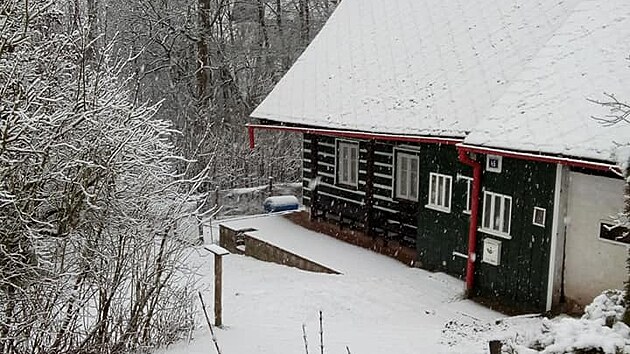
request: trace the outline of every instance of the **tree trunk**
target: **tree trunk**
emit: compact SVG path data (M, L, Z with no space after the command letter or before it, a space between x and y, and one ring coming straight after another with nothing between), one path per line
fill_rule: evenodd
M630 326L630 250L629 252L627 262L628 278L625 289L625 299L626 309L624 315L623 322ZM626 180L625 203L625 215L629 223L630 221L630 164L626 171ZM630 230L630 225L627 225Z
M211 32L209 16L210 8L210 0L199 0L198 4L199 10L200 29L199 33L199 37L197 40L197 48L198 52L197 55L198 69L196 74L197 78L197 91L198 99L201 103L205 100L207 93L207 87L208 83L211 79L211 73L209 69L210 64L209 59L209 51L208 44L206 40L209 33Z
M301 43L304 47L309 43L310 33L310 11L309 0L300 0L299 5L300 32Z
M86 61L92 61L96 56L97 50L96 41L98 28L97 23L98 18L97 14L98 10L98 4L97 0L87 0L87 17L88 22L87 45L85 53L86 57Z
M266 26L265 19L265 5L263 0L257 0L258 16L258 20L260 27L260 35L259 42L261 48L269 48L269 39Z

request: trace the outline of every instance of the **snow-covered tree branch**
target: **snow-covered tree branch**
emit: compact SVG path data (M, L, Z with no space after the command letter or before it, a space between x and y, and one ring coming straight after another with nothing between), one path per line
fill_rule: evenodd
M190 290L184 261L189 251L187 238L179 232L178 224L188 216L187 191L199 185L206 175L198 175L195 180L178 180L175 165L180 159L174 152L172 123L155 117L159 104L137 104L129 80L122 75L128 60L113 60L112 46L92 51L94 58L85 56L90 45L81 29L67 33L62 30L62 14L55 4L44 1L10 1L2 6L0 24L3 28L0 49L0 344L3 353L66 352L105 352L173 342L186 327L192 326Z

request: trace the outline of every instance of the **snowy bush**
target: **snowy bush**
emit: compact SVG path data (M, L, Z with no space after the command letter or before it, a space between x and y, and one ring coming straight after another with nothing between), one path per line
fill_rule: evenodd
M625 295L624 291L615 289L613 290L607 290L598 296L585 308L585 312L581 319L595 321L599 321L606 324L611 325L615 322L621 321L625 310Z
M595 354L599 353L612 354L630 353L630 327L621 322L624 311L624 292L619 290L607 290L597 297L586 307L585 312L581 319L562 317L549 320L545 319L538 330L523 334L512 340L507 340L504 349L504 353L517 353L521 354L538 353L554 354L573 353L584 353Z
M179 220L186 218L186 192L195 181L180 181L174 167L177 158L170 138L173 133L170 123L154 118L159 106L138 103L124 73L127 60L114 61L112 52L106 50L91 61L86 59L88 42L80 30L64 34L61 15L53 1L11 1L2 4L0 43L0 352L8 354L20 353L119 352L170 343L191 325L193 299L184 265L190 249L176 231Z
M628 353L630 350L630 328L621 323L615 323L612 328L602 325L601 320L593 321L583 319L563 318L555 321L547 320L543 321L542 327L538 337L526 346L542 353L554 354L569 353L600 353L613 354Z

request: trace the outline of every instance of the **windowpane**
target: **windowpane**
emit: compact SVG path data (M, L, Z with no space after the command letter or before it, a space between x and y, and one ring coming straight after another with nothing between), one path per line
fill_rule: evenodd
M484 195L484 216L483 227L487 229L489 229L491 224L491 204L492 198L490 194L489 196L487 192Z
M358 166L357 159L357 153L359 149L355 146L354 146L350 148L350 181L348 181L352 184L356 184L357 182L357 164Z
M416 158L412 159L410 159L410 169L412 173L417 174L418 168L418 159Z
M412 168L410 176L410 190L409 197L413 199L417 199L418 197L418 185L417 174L416 170L413 169L413 162L412 164ZM413 160L411 161L415 162L417 161Z
M466 211L471 211L472 205L472 187L471 189L472 184L470 179L468 179L467 182L467 187L466 206Z
M341 167L342 171L342 179L341 177L342 182L347 182L348 180L348 164L349 166L348 157L348 147L344 146L342 152L343 150L342 157L342 163Z
M418 196L418 178L417 174L418 166L418 161L417 157L409 158L409 198L412 199L417 200Z
M407 196L407 174L404 172L403 171L400 175L399 185L400 187L400 196Z
M444 188L445 192L444 195L444 207L449 208L450 208L450 203L451 187L450 178L444 178Z
M503 228L501 231L507 234L508 234L510 229L511 211L511 199L509 198L504 198L504 205L503 224Z
M436 198L437 180L437 176L436 176L432 174L430 178L430 199L429 203L432 204L436 204Z
M444 189L444 177L440 176L438 176L437 191L437 205L442 205L443 201Z
M493 208L494 206L493 215L493 224L492 229L495 230L500 230L501 208L502 203L501 202L501 197L497 195L494 195L493 200Z

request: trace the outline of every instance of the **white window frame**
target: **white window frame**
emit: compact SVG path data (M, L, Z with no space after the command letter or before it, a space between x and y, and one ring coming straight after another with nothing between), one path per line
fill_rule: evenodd
M429 186L428 203L424 206L427 208L443 212L450 213L452 205L452 176L433 172L429 172ZM446 187L448 183L448 194Z
M394 156L395 171L394 180L394 194L395 198L403 199L417 202L419 199L419 184L420 162L419 156L415 153L404 150L394 149ZM400 159L405 157L408 161L416 160L416 167L415 171L411 169L411 163L409 162L406 172L403 172ZM412 176L415 172L415 186L413 184L413 180ZM412 195L412 187L415 187L415 191L415 195ZM405 174L405 182L403 186L403 174ZM404 187L404 192L402 189Z
M472 192L473 178L471 177L466 176L458 175L458 179L461 180L465 180L466 182L466 197L464 209L462 212L469 215L471 214L472 202Z
M511 196L488 191L484 191L483 205L480 231L492 235L508 239L511 239L510 232L511 234L511 219L513 215L512 209L513 205L513 200ZM507 232L503 231L505 228L505 208L506 200L509 200L509 218L507 221ZM486 224L486 217L487 203L490 203L490 214L489 225ZM498 216L495 212L497 210L496 197L500 198L499 212ZM498 224L498 230L495 226L497 216L499 217Z
M545 227L546 217L546 209L544 208L538 207L534 207L534 209L532 219L532 224L536 226L542 227L544 228ZM543 215L543 219L542 223L537 223L536 220L536 212L538 211L542 211Z
M630 248L630 243L614 240L607 238L602 237L601 230L602 226L610 230L614 229L618 227L628 229L624 226L619 224L619 223L612 220L607 220L603 219L598 222L598 240L600 241L609 243L626 247L626 248Z
M335 174L335 183L352 187L358 187L359 173L359 143L355 141L336 139L335 164L336 169ZM347 159L342 159L341 152L344 147L348 148L349 155ZM356 159L353 161L351 157L352 155L351 151L352 149L356 150ZM352 177L352 169L354 166L355 175ZM346 177L344 179L344 172L347 171Z

